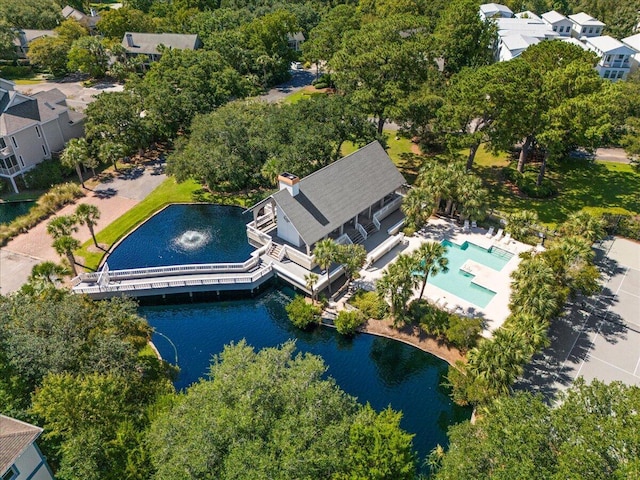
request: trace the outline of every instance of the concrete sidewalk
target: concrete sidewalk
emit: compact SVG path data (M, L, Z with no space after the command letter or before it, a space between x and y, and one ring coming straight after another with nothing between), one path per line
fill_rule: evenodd
M101 214L94 232L99 232L137 204L166 179L166 175L158 170L157 166L139 166L130 170L127 174L114 172L113 177L92 189L85 189L86 196L79 199L75 204L69 205L57 212L56 216L73 214L78 204L85 203L97 206ZM60 257L52 247L52 238L45 232L49 220L45 220L27 232L16 237L0 250L0 294L5 295L19 289L27 280L34 265L46 261L60 262ZM87 226L80 226L79 231L73 236L82 243L92 238Z

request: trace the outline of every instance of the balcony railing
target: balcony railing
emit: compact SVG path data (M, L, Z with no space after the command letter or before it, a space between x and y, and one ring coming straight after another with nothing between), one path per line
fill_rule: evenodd
M20 171L21 169L20 165L16 165L12 167L7 169L8 168L0 168L0 175L9 176L10 176Z

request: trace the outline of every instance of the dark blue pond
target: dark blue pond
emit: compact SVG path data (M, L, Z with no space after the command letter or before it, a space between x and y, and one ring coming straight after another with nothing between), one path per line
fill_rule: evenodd
M33 201L20 201L18 202L8 202L0 203L0 224L7 224L11 222L16 218L29 212L30 208L36 203Z
M140 307L140 312L156 330L152 339L163 357L170 362L178 361L181 371L175 387L183 388L206 375L212 354L220 353L226 344L244 339L256 349L278 345L290 339L296 339L298 350L320 355L328 366L328 372L346 392L358 398L361 403L369 402L375 409L380 410L390 406L403 412L402 428L415 434L414 445L422 459L438 444L447 445L446 430L451 424L470 418L470 410L457 407L450 400L448 391L441 386L447 370L447 364L433 356L397 341L362 334L352 339L345 339L331 329L320 328L310 332L303 332L291 326L284 308L291 297L284 291L273 289L256 299L167 306Z
M108 257L107 261L110 269L120 269L202 263L213 263L242 262L248 259L254 248L248 244L246 233L246 223L251 220L247 215L243 215L243 209L239 207L198 204L171 205L152 217L123 240Z

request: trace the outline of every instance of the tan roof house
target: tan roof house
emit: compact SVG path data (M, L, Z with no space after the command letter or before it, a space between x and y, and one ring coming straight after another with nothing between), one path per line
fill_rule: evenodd
M53 480L53 475L45 459L35 442L42 432L41 428L0 414L0 479L5 480Z

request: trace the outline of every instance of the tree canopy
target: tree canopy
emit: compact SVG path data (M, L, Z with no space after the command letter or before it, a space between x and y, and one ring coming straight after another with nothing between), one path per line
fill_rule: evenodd
M212 362L208 378L193 385L153 421L149 436L151 461L156 470L155 479L195 478L240 478L251 472L252 478L290 479L351 478L410 479L415 475L415 457L412 451L411 436L399 428L400 415L389 410L377 414L369 407L363 407L339 389L333 380L323 378L326 368L319 357L308 354L295 354L295 343L289 342L278 348L268 348L256 352L243 341L236 345L227 346Z

